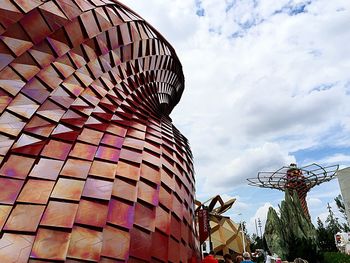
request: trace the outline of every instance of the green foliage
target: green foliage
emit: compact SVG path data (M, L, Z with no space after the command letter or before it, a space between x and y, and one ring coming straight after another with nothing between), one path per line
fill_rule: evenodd
M321 262L328 263L350 263L350 256L347 255L339 252L325 252L323 255L323 261Z
M341 195L340 194L334 199L335 201L339 211L342 215L343 219L347 222L347 214L346 214L344 202ZM342 231L347 232L349 232L350 230L350 228L348 224L346 223L342 223L340 226Z
M287 190L285 196L285 200L281 202L280 211L280 218L272 207L269 209L265 229L265 236L268 247L271 252L279 255L282 259L286 259L292 262L296 257L300 257L309 260L309 262L315 262L319 250L316 230L310 221L305 215L296 192L290 194Z

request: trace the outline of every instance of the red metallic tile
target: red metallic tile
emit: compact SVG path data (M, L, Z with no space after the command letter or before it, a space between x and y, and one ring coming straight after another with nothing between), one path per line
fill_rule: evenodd
M78 208L78 204L68 203L64 202L50 201L40 222L41 227L42 226L49 226L63 228L72 228L73 226L74 221Z
M93 161L89 174L92 175L105 178L114 179L116 173L117 167L117 166L118 165L110 163L101 161L94 160L96 161Z
M148 184L143 182L144 181L139 181L138 186L138 198L152 205L157 206L159 201L159 186L152 186Z
M72 153L71 151L70 156L78 158L92 161L95 155L96 149L97 151L97 146L95 146L83 143L76 143L73 148Z
M55 260L65 260L71 235L70 233L66 232L48 229L39 228L30 256L32 258L40 259Z
M82 191L84 187L84 181L75 180L62 178L59 178L58 182L57 182L53 191L51 195L52 198L56 198L60 199L76 201L80 200L80 198Z
M39 205L25 205L17 204L12 211L4 227L4 230L18 231L29 232L35 232L45 208L45 206Z
M67 256L71 258L87 260L93 261L97 261L99 260L102 247L102 241L103 237L101 232L81 227L74 227L72 233Z
M109 203L108 214L107 222L112 224L115 225L130 229L132 227L134 219L134 206L128 203L121 201L113 199L111 199Z
M91 198L95 198L105 200L109 200L111 196L113 186L113 182L101 180L90 178L88 178L85 184L82 196Z
M11 155L9 159L6 162L1 168L0 171L0 175L1 175L14 178L23 179L27 176L34 163L35 159L16 155Z
M1 231L11 211L12 207L13 206L4 205L0 205L0 231Z
M99 146L97 151L96 154L96 158L97 158L113 162L118 162L120 153L120 151L119 149L111 148L112 147Z
M135 224L141 227L150 231L154 232L155 228L155 221L156 211L154 207L149 207L144 205L140 203L136 203L135 205L135 209L134 224Z
M43 156L52 158L60 160L65 160L67 157L70 150L72 146L71 144L55 140L50 140L49 142L44 148L41 154Z
M113 196L118 197L123 199L128 200L132 202L136 202L137 196L137 186L136 182L129 180L120 178L116 178L113 185L112 194Z
M101 227L101 228L105 226L107 219L108 207L108 203L104 202L100 202L87 200L81 199L83 200L80 200L78 211L75 220L76 223L91 226L97 227Z
M103 232L103 243L102 248L101 255L104 256L111 258L123 260L127 260L129 255L130 240L130 236L129 232L112 227L107 225L104 229Z
M133 256L143 260L150 261L151 258L152 238L151 234L134 227L130 231L130 256ZM175 261L173 262L177 262L179 261Z
M139 167L136 165L130 164L123 161L119 161L117 165L117 175L123 177L137 181L139 180L140 174L140 167Z
M41 158L37 164L34 167L31 172L29 176L39 178L51 180L56 180L61 169L64 163L63 161L47 159L45 158Z
M9 233L4 233L0 240L0 259L4 262L27 262L35 237L31 235L15 234Z
M43 180L35 180L31 179L26 182L26 183L23 188L17 200L17 201L27 203L42 204L46 204L48 200L55 183L55 182Z
M91 162L90 161L86 161L75 159L67 159L67 160L60 174L65 176L78 178L85 179L87 176L91 166Z
M0 178L0 204L14 204L15 201L25 181L6 178Z

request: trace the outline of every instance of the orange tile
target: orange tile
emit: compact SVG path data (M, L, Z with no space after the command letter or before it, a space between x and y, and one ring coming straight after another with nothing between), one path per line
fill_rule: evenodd
M7 160L0 170L0 175L16 178L23 179L27 176L35 161L35 159L21 156L14 155L10 155L9 159Z
M14 262L18 263L23 262L27 262L29 257L34 240L36 236L8 233L4 233L0 240L0 256L1 262Z
M95 155L96 149L97 151L97 146L95 146L83 143L76 143L70 155L71 156L78 158L92 161Z
M81 224L98 227L104 227L106 223L108 210L108 203L106 202L101 203L101 202L87 200L81 199L83 200L80 200L78 211L75 220L76 223Z
M82 196L91 198L95 198L105 200L109 200L111 196L113 186L113 182L111 182L103 180L88 178L85 184Z
M120 176L133 180L138 181L140 177L140 167L136 166L138 165L133 165L125 162L123 161L119 161L117 165L117 175Z
M58 227L67 228L71 228L73 227L74 219L76 215L78 208L78 204L68 203L64 202L50 201L41 220L40 225Z
M51 195L52 198L55 198L67 200L79 201L84 187L84 181L75 180L71 179L59 178L59 179Z
M64 163L63 161L47 159L45 158L41 158L38 163L34 167L29 176L39 178L51 180L56 180L61 169Z
M130 229L133 225L134 217L134 209L135 211L134 205L128 204L130 203L123 202L119 200L111 199L109 203L108 214L108 216L107 221L112 224L115 225Z
M0 204L14 204L15 201L24 183L24 181L7 178L0 178Z
M42 215L45 209L45 206L41 205L27 205L17 204L13 210L12 211L4 227L4 230L19 231L31 232L35 232L40 221Z
M52 158L60 160L65 160L68 155L70 150L72 146L71 144L55 140L50 140L49 142L44 148L41 154L43 156Z
M84 128L82 132L78 137L78 140L92 144L96 145L100 145L99 144L103 136L103 133L98 131L86 128Z
M157 186L152 186L142 181L139 181L138 184L138 198L152 205L157 206L159 201L159 185Z
M110 163L101 161L94 160L90 170L89 173L91 175L112 179L114 178L116 173L117 167L117 165L115 164Z
M120 153L120 150L116 148L109 147L103 146L99 146L95 156L97 158L113 162L118 162Z
M102 237L103 239L102 232L97 231L81 227L73 227L73 229L70 243L67 256L73 258L94 261L99 261L102 245Z
M32 258L40 259L55 260L65 260L71 235L70 233L66 232L48 229L39 228L30 256Z
M91 162L89 161L80 160L74 159L68 159L65 164L60 174L66 176L72 177L85 179L87 176L91 166Z
M0 233L2 229L2 228L4 225L11 211L12 207L13 206L0 205Z
M137 185L135 181L123 179L121 178L116 178L113 185L112 195L123 199L128 200L132 202L136 202L137 196Z
M129 232L118 229L108 225L104 228L103 233L103 242L101 255L104 256L111 258L125 260L128 260L130 241L130 236Z
M21 202L39 204L46 204L53 188L55 183L55 182L52 181L40 180L29 179L25 185L24 186L17 200L17 201Z

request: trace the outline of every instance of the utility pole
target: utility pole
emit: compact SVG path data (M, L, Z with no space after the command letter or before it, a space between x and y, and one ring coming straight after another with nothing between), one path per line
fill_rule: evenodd
M262 226L260 218L258 218L258 224L260 231L260 237L262 240L262 229L261 231Z

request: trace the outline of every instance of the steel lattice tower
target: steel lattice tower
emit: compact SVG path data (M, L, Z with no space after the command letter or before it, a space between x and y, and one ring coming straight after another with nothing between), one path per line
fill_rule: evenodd
M295 164L290 164L290 166L284 166L276 171L274 172L259 172L257 178L252 178L246 179L249 181L249 185L256 186L264 188L270 188L277 189L282 191L289 190L296 191L300 200L302 208L304 212L306 217L310 219L310 215L308 209L306 199L307 194L311 188L324 182L329 181L333 179L340 165L335 165L323 167L314 163L300 168Z

